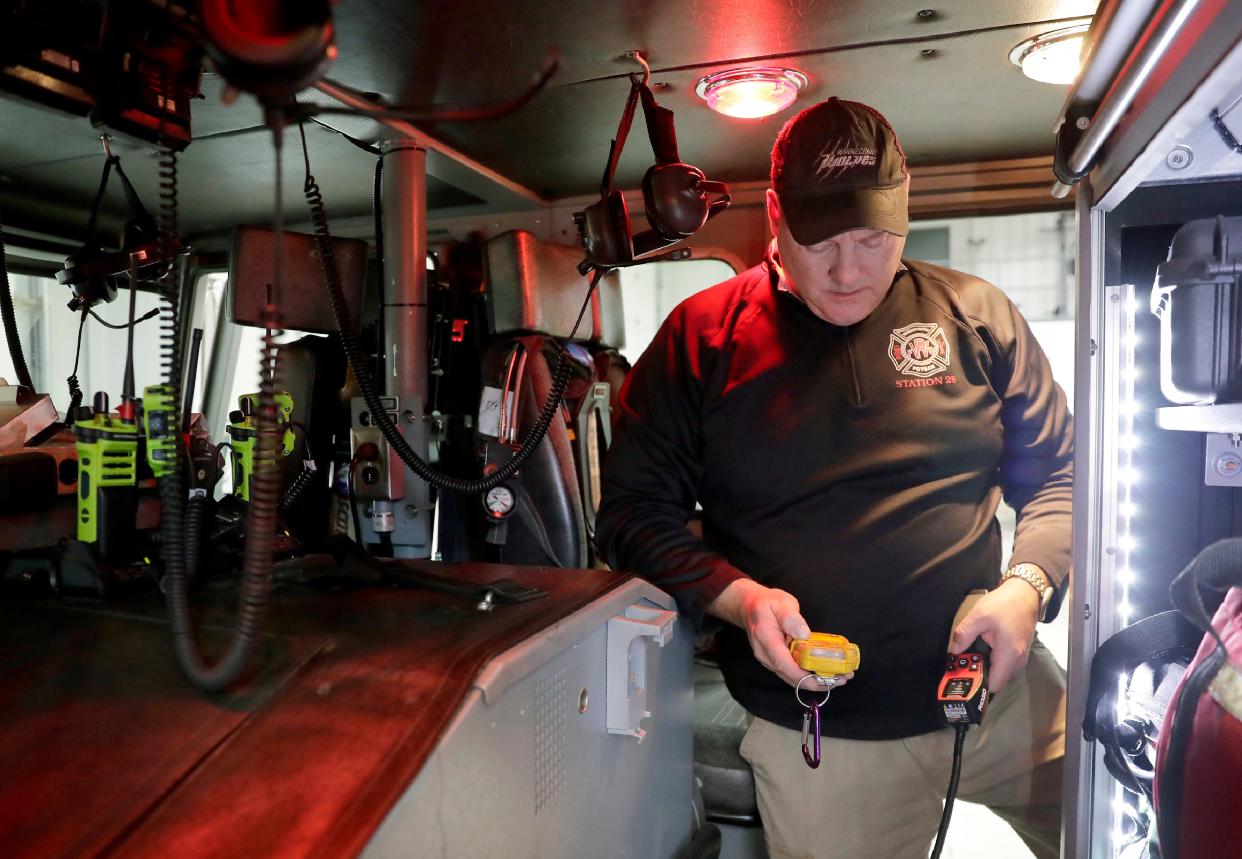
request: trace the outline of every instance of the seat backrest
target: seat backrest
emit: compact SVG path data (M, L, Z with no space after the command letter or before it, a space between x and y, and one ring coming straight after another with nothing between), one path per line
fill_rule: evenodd
M502 555L505 561L585 567L593 563L591 539L599 493L599 471L603 451L611 437L611 387L601 379L594 355L611 354L624 342L624 321L617 274L603 276L573 343L574 370L562 404L562 419L554 419L547 435L522 471L516 489L518 508L505 527ZM518 444L533 424L550 391L562 340L571 333L589 283L576 269L584 254L579 247L542 242L526 231L511 231L488 241L485 255L489 324L493 338L484 362L484 384L512 393L517 400L507 424Z

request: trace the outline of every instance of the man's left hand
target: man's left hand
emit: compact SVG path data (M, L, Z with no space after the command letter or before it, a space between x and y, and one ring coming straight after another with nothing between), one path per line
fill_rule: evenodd
M950 652L956 654L966 650L979 636L991 647L988 688L994 693L1001 691L1014 675L1024 667L1027 661L1040 609L1039 596L1030 585L1019 579L1008 579L996 589L981 597L953 632L950 648Z

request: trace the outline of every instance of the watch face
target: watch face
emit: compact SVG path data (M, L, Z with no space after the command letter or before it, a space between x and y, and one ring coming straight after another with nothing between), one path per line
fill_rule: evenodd
M489 490L484 497L484 506L489 516L495 519L500 519L509 515L515 507L515 498L512 488L502 484Z
M1056 590L1055 586L1047 586L1041 596L1040 605L1041 603L1040 618L1041 621L1047 621L1049 608Z

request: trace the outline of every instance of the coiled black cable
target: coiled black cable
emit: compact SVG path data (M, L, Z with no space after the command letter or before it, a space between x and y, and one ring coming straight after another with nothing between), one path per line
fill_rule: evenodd
M313 468L304 466L293 482L285 492L280 502L280 513L284 516L288 516L312 482L316 473Z
M466 480L442 473L420 458L390 420L366 364L365 354L353 327L336 264L326 210L320 189L308 171L303 190L310 209L318 255L333 314L345 353L373 422L403 462L422 479L441 489L469 494L485 492L511 477L535 451L560 408L560 404L573 367L567 356L566 343L575 335L603 273L601 268L593 272L586 298L570 335L561 345L550 391L536 422L517 451L495 471L483 478Z
M189 611L188 584L196 564L187 558L199 551L197 536L202 520L198 515L186 522L181 446L177 444L174 468L159 481L162 510L161 520L170 621L175 655L182 672L197 687L207 692L223 691L240 678L257 646L270 592L271 565L279 484L275 461L277 435L275 395L275 325L264 333L259 405L250 504L246 520L247 536L243 558L243 582L237 610L237 626L225 654L215 665L208 664L198 645ZM181 335L177 320L178 279L175 262L177 227L177 153L165 148L160 165L160 214L161 294L164 300L162 358L172 403L181 403ZM273 130L277 169L276 188L278 235L281 228L281 131L278 125ZM277 241L275 283L280 283L280 245ZM269 320L275 315L270 300L267 309Z
M282 516L287 517L292 513L294 507L311 484L317 472L316 460L313 453L309 432L304 424L295 420L291 420L288 425L301 431L302 443L305 449L305 457L302 469L283 495L280 501L279 509Z
M70 395L70 400L65 415L65 426L72 426L76 420L76 413L83 399L83 394L78 377L78 371L83 333L87 316L87 309L84 308L81 314L75 349L75 361L72 373L66 380Z
M0 285L0 314L3 318L3 325L11 361L13 364L19 385L33 390L34 386L30 372L26 363L19 336L7 266L7 257L3 234L3 213L0 209Z
M187 581L193 581L197 575L199 563L199 554L202 547L202 530L205 519L208 497L204 494L197 494L190 498L186 504L184 536L185 540L185 574Z

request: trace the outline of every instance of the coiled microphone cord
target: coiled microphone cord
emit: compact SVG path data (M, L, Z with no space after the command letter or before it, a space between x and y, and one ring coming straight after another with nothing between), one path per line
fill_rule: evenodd
M304 193L311 211L316 247L334 318L348 362L374 423L403 462L420 478L441 489L468 494L482 493L510 478L534 453L558 411L572 368L566 346L576 333L605 270L597 268L593 271L586 297L569 336L562 341L550 391L535 424L528 432L519 449L493 472L483 478L467 480L444 474L419 457L389 418L367 366L365 353L354 330L335 259L326 210L320 189L309 171L309 157L306 153L306 139L303 131L302 140L307 170L304 185Z

